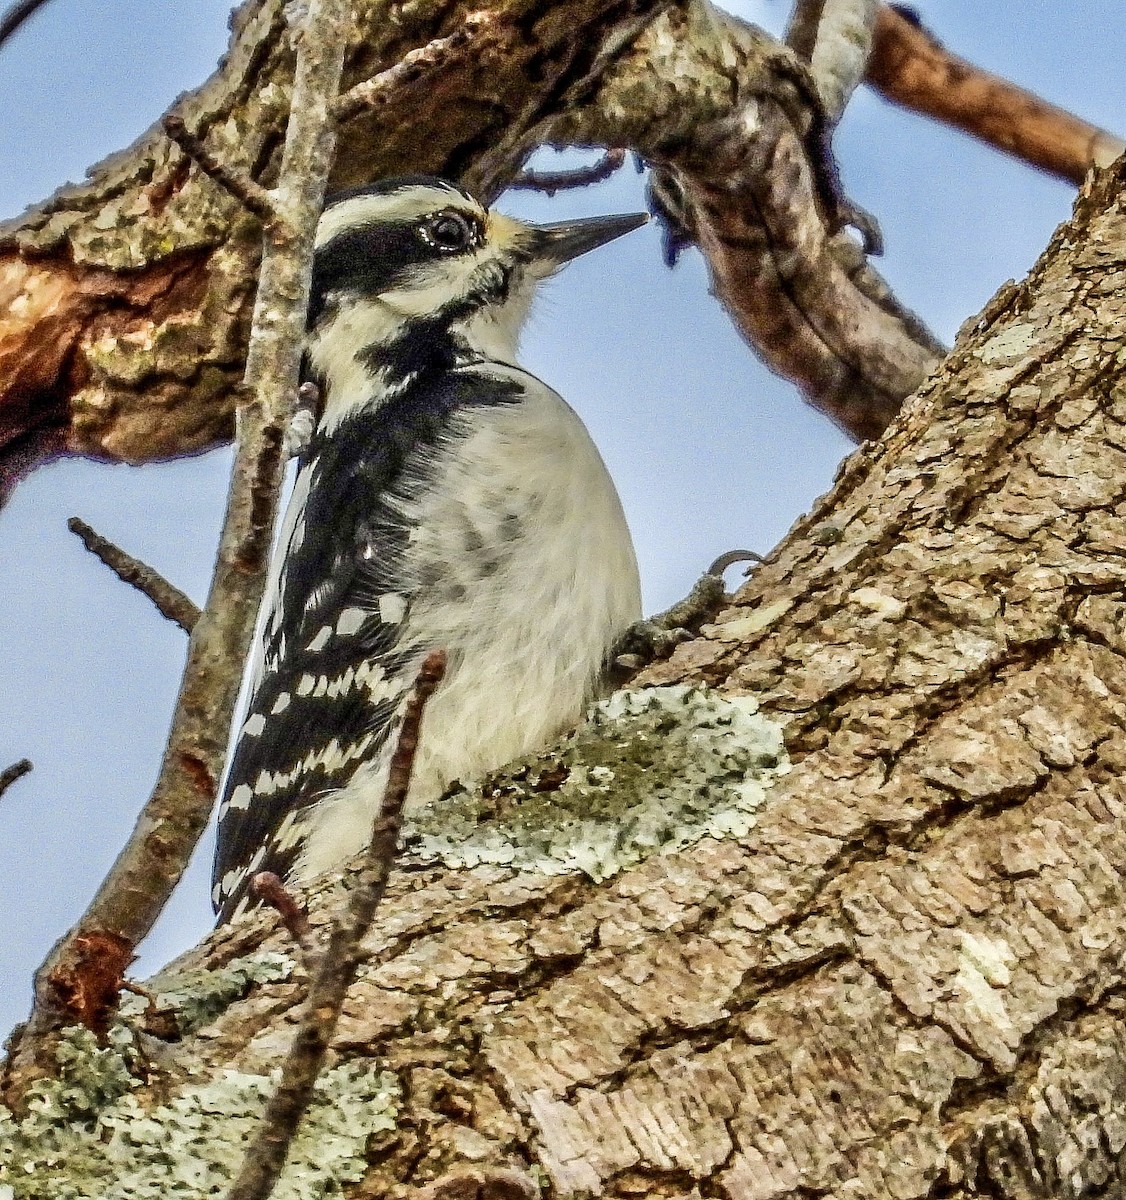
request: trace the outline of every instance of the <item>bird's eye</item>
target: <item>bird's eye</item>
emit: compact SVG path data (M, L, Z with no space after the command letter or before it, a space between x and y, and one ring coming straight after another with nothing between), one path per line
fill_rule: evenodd
M441 252L450 253L460 251L474 245L477 239L477 230L470 220L457 211L445 211L427 219L420 229L424 241Z

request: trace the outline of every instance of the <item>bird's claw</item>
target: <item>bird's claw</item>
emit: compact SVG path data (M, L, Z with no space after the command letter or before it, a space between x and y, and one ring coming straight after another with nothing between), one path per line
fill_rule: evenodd
M628 678L653 662L668 658L677 646L696 637L702 625L713 619L728 600L722 572L738 561L761 561L761 556L749 551L734 551L720 557L698 580L686 597L663 612L636 622L627 629L613 649L611 660L616 673Z

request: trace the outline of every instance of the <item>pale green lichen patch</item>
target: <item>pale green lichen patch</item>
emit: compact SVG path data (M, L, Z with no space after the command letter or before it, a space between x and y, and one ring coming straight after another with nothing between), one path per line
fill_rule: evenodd
M225 1194L238 1169L276 1079L227 1069L216 1077L182 1087L161 1105L146 1106L129 1071L131 1050L128 1031L120 1029L108 1048L99 1048L87 1030L69 1030L60 1053L61 1079L34 1084L27 1116L18 1121L0 1107L0 1200L154 1200L166 1197L201 1198ZM305 1200L339 1193L343 1184L358 1180L365 1171L364 1147L371 1134L394 1129L400 1089L394 1076L357 1061L336 1066L318 1079L315 1098L297 1135L282 1180L273 1195L280 1200Z
M437 860L454 868L490 863L549 874L583 872L597 882L654 854L676 851L707 837L744 836L755 823L755 813L775 779L790 769L780 725L759 715L753 697L726 697L705 688L678 686L619 692L593 707L588 721L557 751L520 761L475 787L457 790L409 820L404 832L408 853L421 861Z
M246 996L252 986L288 980L296 967L294 961L286 955L275 952L263 952L235 959L222 967L179 972L168 976L156 975L147 985L158 1009L172 1012L179 1034L185 1035L211 1022L232 1004ZM144 997L127 993L122 997L121 1012L125 1018L142 1017L149 1004Z

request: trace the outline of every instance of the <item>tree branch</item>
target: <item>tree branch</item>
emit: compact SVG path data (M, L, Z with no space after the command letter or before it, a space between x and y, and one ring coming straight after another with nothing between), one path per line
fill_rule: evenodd
M0 796L1 798L11 785L32 771L33 765L30 760L23 758L0 771Z
M352 881L347 907L332 929L277 1088L267 1106L261 1128L247 1152L240 1174L226 1200L267 1200L283 1170L288 1151L309 1101L361 957L361 944L372 923L397 853L398 839L425 707L445 673L446 657L442 650L432 651L423 662L403 716L380 812L375 822L368 848Z
M954 127L1043 170L1078 185L1093 166L1106 167L1126 149L1126 141L1043 100L1029 92L948 52L907 7L880 5L866 80L889 101Z
M766 362L856 438L875 437L940 356L942 347L897 300L841 228L866 225L835 184L826 107L847 94L863 56L868 0L812 5L833 69L807 66L793 51L700 0L673 8L664 0L641 0L626 13L612 0L569 0L565 20L526 20L505 0L486 17L463 0L457 10L426 18L414 36L428 43L414 51L380 4L357 7L349 44L365 47L354 65L358 88L339 110L342 136L332 182L342 187L402 171L426 171L459 179L494 195L515 176L531 145L541 142L634 148L683 201L683 227L708 256L715 289L745 337ZM257 224L172 149L162 131L0 233L0 439L15 446L29 429L51 428L68 451L135 462L195 451L231 436L232 385L250 304L246 282L258 251ZM176 107L214 156L235 172L268 180L276 172L275 142L290 61L284 18L261 0L237 21L224 72ZM1118 141L1085 126L1090 144L1080 159L1103 161Z
M855 89L864 78L872 43L874 25L880 5L878 0L796 0L786 35L786 43L808 63L829 122L833 125L838 121Z
M708 259L714 290L746 338L769 367L795 382L807 400L856 438L876 438L942 355L943 348L915 316L898 303L852 239L837 230L851 210L838 193L812 80L794 55L755 29L716 9L660 17L640 38L632 55L618 64L584 108L565 115L552 127L552 139L632 146L662 168L656 177L677 200L677 218ZM734 74L731 60L744 64Z
M45 4L48 0L19 0L0 16L0 48L4 45L9 39L35 12Z
M528 190L540 192L552 198L558 191L576 189L604 181L618 171L624 163L626 152L621 149L608 149L595 164L571 170L555 171L544 171L522 170L509 184L509 190Z
M208 150L201 138L189 131L182 117L173 113L165 116L162 121L163 130L204 173L243 205L246 209L266 224L278 220L278 210L270 192L244 174L233 170Z
M54 1042L61 1028L74 1023L104 1032L117 1001L124 970L165 905L209 819L226 747L227 733L259 601L284 465L284 431L296 393L314 238L335 142L329 107L338 92L347 30L348 0L312 0L299 40L290 114L275 200L286 221L267 230L244 380L245 404L217 565L206 607L192 633L188 658L160 776L130 838L81 920L56 946L36 974L34 1010L8 1062L5 1094L17 1103L32 1080L55 1069Z
M278 913L284 927L300 951L307 970L312 972L319 957L311 925L306 913L278 875L272 872L260 872L251 879L250 891L252 896Z
M190 634L200 615L199 607L185 594L168 581L153 568L132 556L98 533L78 517L71 517L67 523L67 528L78 536L87 550L98 558L124 582L146 595L163 616Z

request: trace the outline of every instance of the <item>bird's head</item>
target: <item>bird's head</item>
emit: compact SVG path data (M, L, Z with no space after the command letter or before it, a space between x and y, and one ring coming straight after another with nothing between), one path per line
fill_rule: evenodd
M438 366L443 355L463 360L474 357L513 362L518 335L538 284L568 261L644 224L645 214L617 215L535 226L490 210L465 189L440 179L420 176L390 179L334 195L327 202L317 230L309 319L309 354L314 372L326 380L330 391L351 381L362 385L356 369L364 365L387 389L423 366L427 356Z

